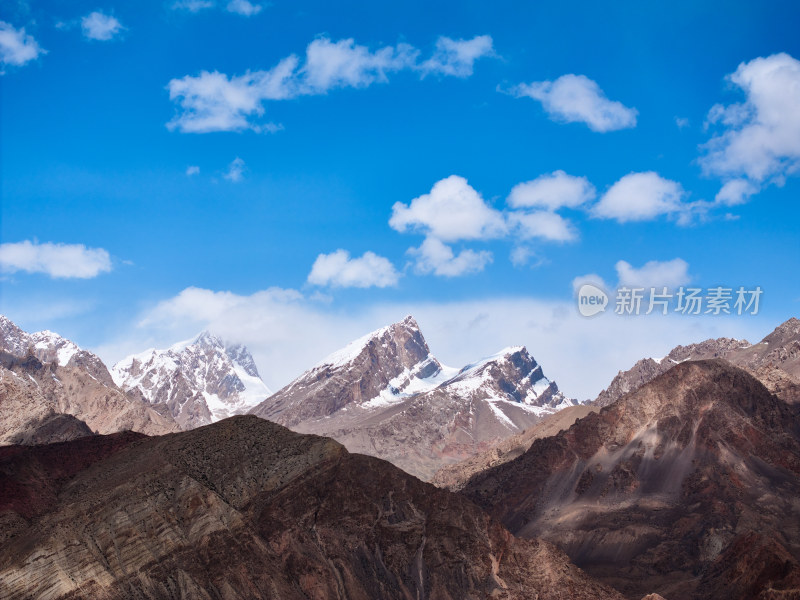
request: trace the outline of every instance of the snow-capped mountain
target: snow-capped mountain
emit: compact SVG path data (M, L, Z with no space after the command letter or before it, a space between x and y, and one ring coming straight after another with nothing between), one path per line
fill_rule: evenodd
M112 375L117 385L126 390L137 389L152 404L165 404L181 427L187 430L237 414L243 414L272 394L261 379L252 357L245 346L228 344L208 332L204 332L191 340L179 343L163 350L152 349L126 358L114 365Z
M38 443L56 441L93 432L107 434L125 430L134 430L154 436L179 430L171 416L148 404L137 394L125 393L115 385L107 368L99 357L51 331L28 333L0 314L0 443Z
M251 411L255 415L281 423L298 431L330 436L345 444L350 450L384 458L421 477L429 477L441 465L463 459L534 424L544 416L576 403L560 394L556 384L545 377L540 366L524 347L512 347L461 369L443 366L431 353L413 316L368 334L328 357Z

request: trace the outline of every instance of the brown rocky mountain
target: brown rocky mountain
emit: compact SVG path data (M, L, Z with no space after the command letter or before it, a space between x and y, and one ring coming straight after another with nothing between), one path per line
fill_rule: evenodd
M51 332L25 333L4 317L0 316L0 444L19 443L44 443L76 438L91 432L108 433L125 430L133 430L155 435L178 430L177 426L167 411L151 406L136 394L126 394L115 385L108 370L98 357ZM56 418L58 415L69 415L74 418Z
M461 490L472 477L478 473L513 460L528 450L535 440L555 435L561 431L567 429L577 420L600 410L598 407L584 404L565 408L557 413L544 417L541 421L519 434L510 437L500 442L496 445L463 461L442 467L434 475L429 481L435 485L455 491Z
M782 324L757 344L753 345L746 341L729 338L710 339L699 343L675 347L666 357L659 359L646 358L639 361L629 370L619 372L608 387L600 393L593 403L601 407L608 406L626 394L637 389L682 361L722 358L747 370L765 384L769 390L789 402L800 401L800 320L793 317Z
M548 542L517 539L465 498L420 481L382 460L350 453L331 439L297 434L260 418L241 416L191 431L152 438L131 432L92 437L46 446L0 448L0 587L6 600L29 598L110 600L115 599L237 599L468 600L473 599L622 600L618 593L589 578Z
M430 478L439 467L465 459L531 426L546 416L574 404L559 392L557 386L543 375L541 367L523 347L509 348L493 356L459 370L445 367L431 354L415 320L408 317L402 321L367 335L326 359L258 406L251 413L287 426L296 431L329 436L344 444L351 451L381 457L423 479Z
M800 409L774 396L749 373L720 359L679 364L598 413L590 414L555 436L536 440L527 452L511 461L473 476L462 492L519 535L547 539L563 549L578 566L633 599L655 591L666 598L693 599L800 598L800 441Z

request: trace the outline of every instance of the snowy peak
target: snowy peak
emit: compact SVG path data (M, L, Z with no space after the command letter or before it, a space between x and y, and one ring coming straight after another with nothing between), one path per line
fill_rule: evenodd
M458 375L441 385L454 393L463 394L478 394L487 399L497 399L519 403L527 406L554 408L575 403L565 399L555 383L545 377L541 367L523 345L506 348L495 354L463 368Z
M164 350L151 349L139 354L127 357L115 365L112 370L115 382L125 390L138 389L149 402L166 404L180 425L185 428L200 426L237 414L242 414L269 396L271 392L261 379L252 357L245 346L229 344L207 331L189 340L175 344Z
M67 366L83 368L93 377L104 384L111 385L112 381L109 371L103 362L94 354L81 348L73 342L49 330L41 331L29 334L21 329L7 317L0 315L0 349L20 359L30 352L36 359L45 364L53 364L63 368Z
M443 367L432 355L415 319L408 316L401 321L374 331L352 342L340 350L331 354L251 412L259 416L292 426L306 420L324 418L350 405L359 405L370 402L390 390L392 394L408 393L412 390L431 385L429 380L443 374Z
M313 369L335 369L347 366L358 362L375 351L383 350L382 354L389 352L395 353L398 361L405 367L409 368L428 357L430 351L415 319L410 315L401 321L374 331L348 344L343 348L331 354L317 364Z

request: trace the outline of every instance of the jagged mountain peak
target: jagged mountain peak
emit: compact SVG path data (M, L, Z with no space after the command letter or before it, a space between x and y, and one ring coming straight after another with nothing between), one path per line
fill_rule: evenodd
M387 326L375 330L351 342L344 347L332 353L316 364L314 369L331 368L337 368L351 363L357 360L372 348L377 349L381 347L386 351L397 353L397 358L407 367L411 367L418 362L425 359L430 353L427 343L422 335L418 324L412 315L408 315L402 320Z
M204 331L190 339L174 344L165 349L152 349L127 357L116 364L112 370L115 381L125 390L138 389L147 400L154 404L165 404L182 428L190 428L207 424L232 415L245 412L269 396L271 392L261 379L252 356L244 345L231 343L213 332Z
M512 346L460 369L445 366L433 356L414 317L408 316L403 320L369 333L329 356L252 410L252 414L286 425L300 431L332 436L354 451L385 458L419 477L429 477L441 464L458 460L528 427L543 417L575 403L564 398L555 383L545 378L540 367L524 346Z

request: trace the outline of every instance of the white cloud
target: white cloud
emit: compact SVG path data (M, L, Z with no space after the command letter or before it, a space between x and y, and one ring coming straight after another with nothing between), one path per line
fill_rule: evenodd
M540 102L547 113L556 120L568 122L584 122L592 131L605 132L635 127L638 111L634 108L629 108L617 101L609 100L596 82L583 75L566 74L553 81L544 81L521 84L511 89L511 93L517 97L529 97Z
M563 207L570 208L576 208L596 197L596 191L593 185L584 177L579 177L568 175L562 169L549 174L542 175L533 180L517 184L512 189L507 200L509 205L516 208L525 207L542 208L550 210L556 210Z
M333 42L327 38L319 38L310 43L306 51L306 62L299 74L301 81L298 87L302 93L313 94L323 94L331 89L339 87L350 87L359 88L366 87L375 82L388 82L387 73L408 68L415 63L418 51L408 44L399 44L395 47L387 46L372 52L365 46L357 45L352 38Z
M227 172L222 176L232 182L237 183L243 179L245 167L245 161L237 156L230 164Z
M41 55L46 53L32 36L26 33L24 28L16 29L9 23L0 20L0 63L4 66L8 65L15 66L21 66L37 58ZM1 69L0 74L5 73Z
M629 263L623 260L618 261L615 266L619 281L618 286L650 288L661 288L666 287L670 289L685 285L692 280L688 272L689 266L687 262L679 258L668 261L649 261L639 268L635 268Z
M193 165L186 168L186 175L190 177L196 175L200 173L200 167L195 165Z
M632 221L652 220L660 216L677 214L679 218L686 217L692 206L681 202L685 192L679 183L662 178L656 172L644 172L642 173L631 173L621 178L606 192L592 209L594 215L601 218L614 219L621 223Z
M177 10L186 10L193 13L199 12L203 10L212 8L215 6L215 2L208 0L179 0L172 4L172 9Z
M81 18L81 27L84 36L88 39L103 41L111 40L117 33L121 32L124 28L116 18L98 11L95 11Z
M478 240L501 237L505 234L506 228L502 213L488 206L478 192L470 186L465 178L452 175L435 183L429 194L425 194L414 199L407 205L400 202L394 204L389 224L394 229L400 232L410 231L419 231L443 241Z
M600 288L607 292L611 290L604 279L595 273L591 273L575 277L572 281L572 286L573 296L577 297L579 291L582 286L586 284L590 284Z
M689 127L690 123L689 119L684 117L677 117L677 115L674 119L676 126L680 129L685 129L683 128Z
M732 179L725 183L715 197L715 202L729 206L746 203L749 197L759 192L760 188L759 186L746 179Z
M39 243L26 240L18 243L5 243L0 246L0 269L7 273L22 271L30 273L43 273L55 278L93 278L101 273L110 271L112 267L109 253L101 248L88 248L81 244Z
M297 94L293 80L298 61L296 57L290 56L268 71L249 72L242 76L229 78L224 73L204 71L197 77L188 76L170 81L168 85L170 99L179 104L181 111L166 127L186 133L203 133L219 131L239 131L250 129L258 132L265 130L273 131L276 126L272 124L265 126L251 122L251 118L264 115L263 100L269 99L276 100L290 98Z
M539 267L547 262L546 260L538 256L534 249L524 245L518 245L512 248L509 258L514 266L517 267L529 266L533 268Z
M482 271L486 265L492 262L492 254L487 251L476 251L469 249L464 249L456 255L451 247L436 239L428 236L418 248L412 248L407 252L416 259L415 271L420 274L433 274L438 276L451 277L461 276Z
M207 328L234 342L248 345L267 384L277 390L330 353L370 331L401 319L407 314L414 314L434 354L446 365L462 366L510 345L526 345L550 379L555 380L566 395L582 399L595 397L621 369L629 368L641 357L665 355L672 347L722 335L758 340L775 326L765 315L749 319L675 315L626 319L607 314L593 320L579 316L574 301L546 301L528 297L511 298L495 297L444 303L418 302L366 305L347 312L308 300L292 290L271 289L244 296L222 291L189 288L140 314L128 330L123 330L119 338L95 349L108 364L147 347L165 347Z
M443 36L436 41L436 48L432 56L419 66L424 74L433 73L464 78L472 75L475 61L480 58L494 56L493 41L489 35L481 35L468 40L460 39L456 40Z
M178 106L177 114L166 126L184 133L203 133L219 131L276 131L282 127L273 123L262 124L258 121L265 113L264 103L268 101L287 100L300 96L325 94L332 89L345 87L362 88L378 82L387 82L389 73L405 70L418 71L422 76L433 69L418 62L419 50L407 44L381 47L373 51L349 38L335 42L321 36L307 46L304 61L292 54L268 70L249 71L242 75L230 76L223 73L203 71L198 75L172 79L168 84L170 99ZM449 41L456 45L453 56L440 64L443 73L461 77L469 75L476 50L483 42L472 44L486 35L470 40Z
M365 288L372 287L384 287L396 285L399 278L398 272L389 260L370 251L366 252L359 258L351 258L349 253L342 249L329 254L320 254L316 259L307 280L312 284L320 286Z
M567 242L577 239L577 231L570 221L556 213L547 211L537 211L528 213L522 212L513 212L508 215L509 222L523 239L538 238L550 241L561 242Z
M725 106L717 104L709 112L707 125L720 125L721 131L707 142L704 147L706 154L699 160L705 172L727 180L745 178L758 185L766 182L781 185L785 176L797 173L800 168L800 61L785 53L761 57L742 64L727 79L745 93L745 102ZM753 193L752 188L745 189L739 183L720 191L721 201L730 203L730 198L740 202Z
M260 5L251 3L247 0L231 0L226 7L226 11L244 16L253 16L261 12L263 7Z

